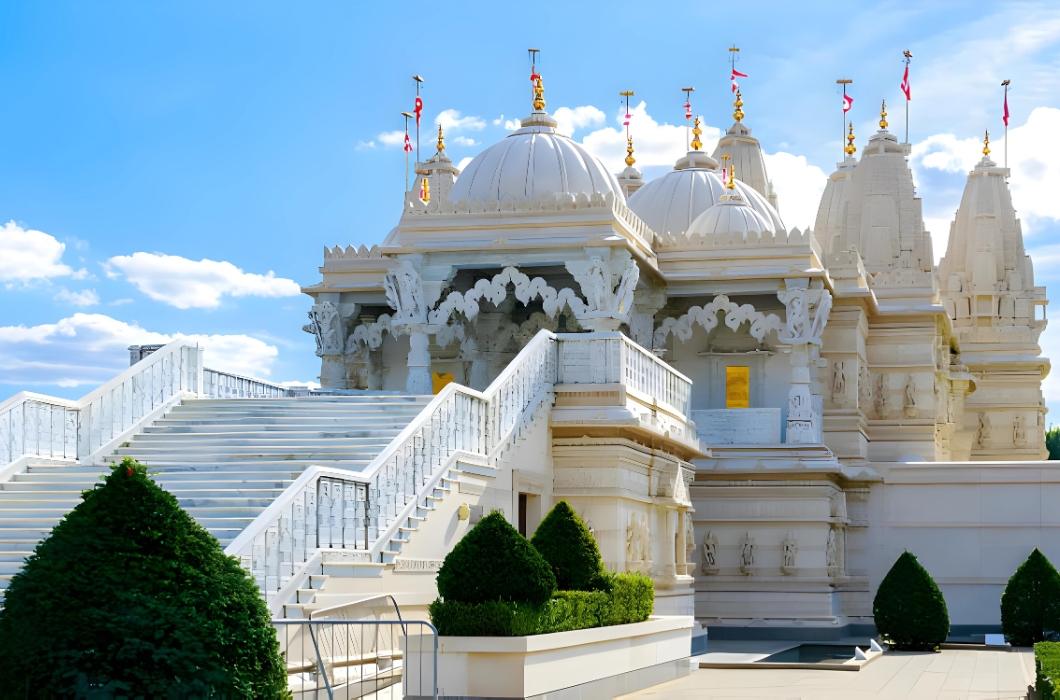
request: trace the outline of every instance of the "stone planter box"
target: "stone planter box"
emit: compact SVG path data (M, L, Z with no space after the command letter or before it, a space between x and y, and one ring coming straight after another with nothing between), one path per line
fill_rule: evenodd
M693 618L689 616L653 616L647 622L524 637L440 637L438 656L438 698L534 698L547 693L549 699L600 697L609 698L678 678L691 672L689 658ZM431 697L431 639L410 635L404 657L405 668L416 670L405 674L405 697Z

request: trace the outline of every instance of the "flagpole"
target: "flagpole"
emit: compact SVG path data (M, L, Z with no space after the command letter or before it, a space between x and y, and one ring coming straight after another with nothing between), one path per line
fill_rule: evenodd
M405 147L405 193L409 191L409 149ZM406 142L407 144L408 132L408 121L413 115L407 112L400 113L405 117L405 130Z
M852 79L837 79L837 84L841 84L843 87L843 103L844 107L843 112L843 125L841 137L841 148L843 148L843 144L847 134L847 130L846 111L845 107L846 101L846 86L852 83ZM845 153L845 149L842 151ZM842 157L845 159L845 155Z
M910 100L909 93L906 93L905 118L905 143L909 144L909 104ZM905 58L906 69L906 73L908 73L908 68L911 62L912 54L910 50L905 50L903 54Z
M535 82L534 78L536 75L536 58L540 51L539 49L529 47L528 52L532 65L531 75L532 97L537 95L534 92Z
M421 109L417 111L416 127L416 162L422 162L420 154L420 123L419 114L422 110ZM420 87L423 80L419 75L411 76L416 83L416 90L417 106L419 105L420 93Z
M694 87L681 88L686 94L686 112L685 116L686 120L686 151L690 150L690 122L691 116L690 97L690 93L694 91Z
M1004 103L1006 112L1004 122L1005 131L1004 132L1005 137L1004 162L1004 166L1007 170L1007 163L1008 141L1007 136L1008 128L1007 95L1011 81L1007 79L1002 82L1002 86L1004 87Z

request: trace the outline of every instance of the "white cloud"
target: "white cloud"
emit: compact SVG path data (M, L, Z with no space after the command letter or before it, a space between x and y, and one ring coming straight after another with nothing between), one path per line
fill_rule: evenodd
M243 335L201 335L165 334L146 330L135 323L127 323L102 314L77 313L56 323L30 327L22 326L0 327L0 383L28 385L87 386L99 385L113 378L128 366L128 346L134 344L166 343L178 337L200 343L205 349L205 364L212 368L244 375L268 377L278 354L277 348L258 339Z
M950 227L950 219L923 217L924 228L929 232L931 237L934 257L934 261L937 265L945 253L948 242Z
M88 271L87 268L81 268L72 274L72 279L77 280L96 280L97 278Z
M99 304L99 297L95 290L85 290L78 292L71 292L64 287L55 295L54 299L58 301L80 307L94 306Z
M481 142L477 142L470 138L462 136L457 136L451 139L451 145L468 147L480 145Z
M796 227L803 229L814 226L820 202L828 177L819 167L809 164L804 156L798 156L784 152L778 152L774 154L764 154L767 173L773 184L777 195L782 219L788 228Z
M123 298L110 302L109 301L109 305L114 306L119 306L135 302L132 298Z
M950 173L968 173L981 158L982 140L976 138L958 139L954 134L936 134L913 145L910 158L915 173L917 168L933 169Z
M630 130L633 137L638 170L653 166L671 166L687 152L686 127L682 125L659 124L646 112L646 103L642 101L639 105L630 108L631 119ZM618 127L606 127L589 133L581 140L586 148L603 162L613 172L617 173L625 168L626 142L623 125L625 110L621 108L616 112L615 121ZM721 135L721 130L704 123L702 127L704 133L701 138L706 153L712 153Z
M447 131L470 130L478 131L484 129L486 125L486 121L480 117L474 116L470 116L462 117L460 111L453 109L448 109L441 112L435 119L435 124L441 126Z
M368 150L376 148L376 144L374 140L369 142L362 141L358 141L357 145L355 146L355 150Z
M513 119L509 120L504 120L504 128L509 131L515 131L521 128L521 120L517 119Z
M457 167L462 171L474 158L469 156L464 158L458 163Z
M574 108L560 107L552 115L557 122L557 131L561 134L571 136L579 129L591 126L603 125L606 121L606 116L604 112L593 106L581 106Z
M378 141L385 146L391 147L394 146L403 146L405 137L405 132L400 130L394 130L396 131L384 132L378 135Z
M37 230L25 230L12 221L0 228L0 281L14 281L26 283L31 281L71 275L74 270L60 261L66 246L50 235Z
M130 256L117 256L109 259L105 265L121 271L131 283L150 298L181 309L196 308L213 308L220 305L222 295L272 297L286 297L300 294L299 284L289 279L275 277L271 270L265 275L247 273L229 262L204 259L196 261L178 256L137 252Z
M492 124L495 126L499 126L505 121L503 113L502 115L496 119L492 120Z

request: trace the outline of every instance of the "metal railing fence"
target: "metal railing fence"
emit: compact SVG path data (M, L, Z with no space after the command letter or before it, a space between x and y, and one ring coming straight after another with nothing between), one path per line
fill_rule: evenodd
M438 631L427 621L377 620L340 620L278 619L273 621L287 669L288 687L295 700L350 700L369 696L378 700L409 697L408 690L412 689L417 698L437 698ZM412 664L405 662L410 656L416 660Z

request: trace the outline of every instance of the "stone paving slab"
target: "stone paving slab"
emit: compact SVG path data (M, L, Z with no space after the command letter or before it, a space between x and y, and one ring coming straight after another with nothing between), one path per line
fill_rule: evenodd
M661 700L675 698L722 700L749 698L785 700L861 700L865 699L956 700L1023 700L1034 681L1032 650L1014 651L945 650L938 653L908 653L888 652L856 673L813 669L698 669L687 677L621 697L625 700Z

